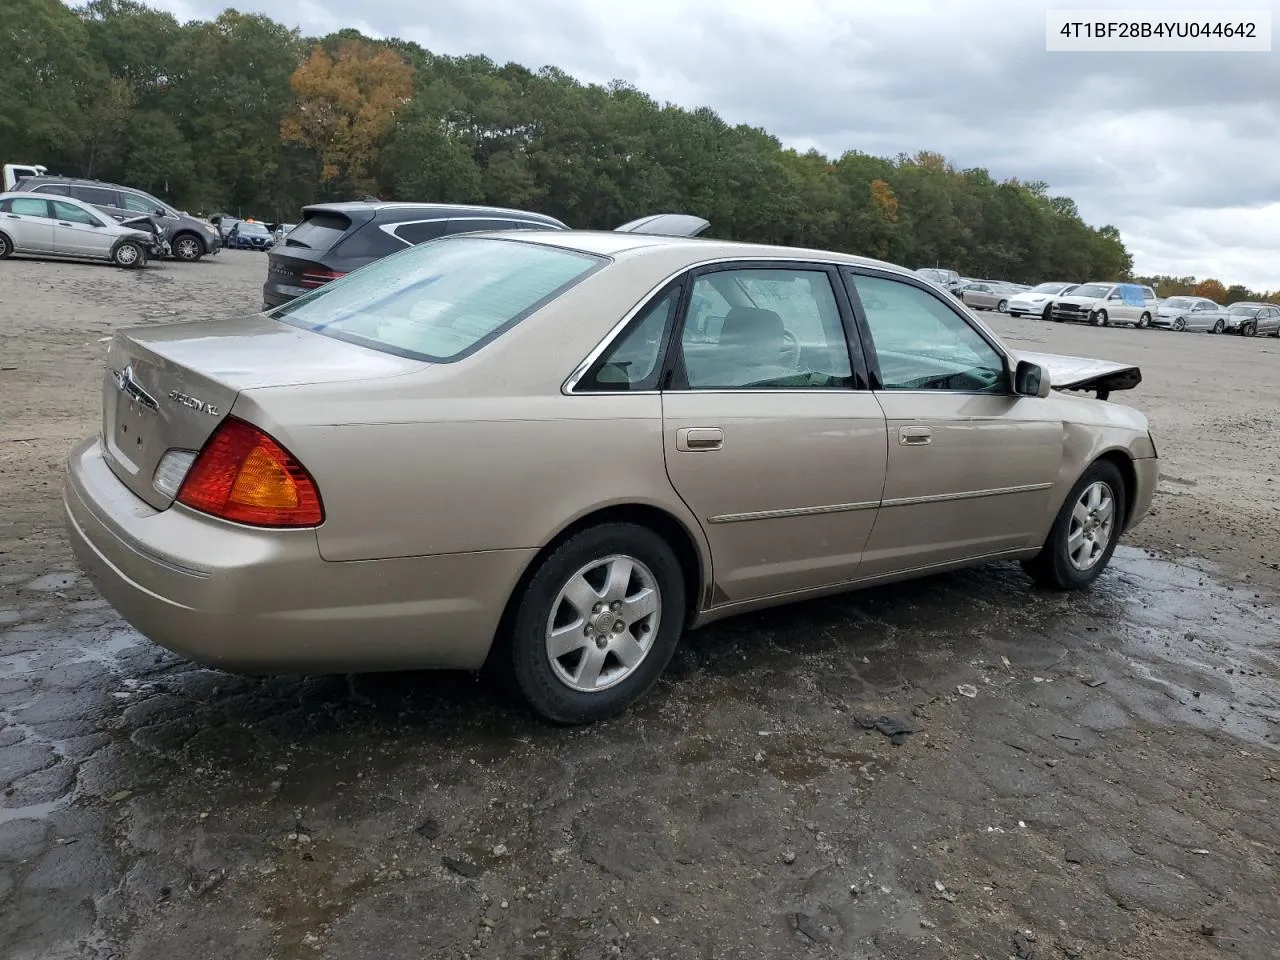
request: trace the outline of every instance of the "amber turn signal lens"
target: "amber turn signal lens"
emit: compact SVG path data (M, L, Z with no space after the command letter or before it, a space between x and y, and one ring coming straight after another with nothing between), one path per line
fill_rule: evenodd
M193 463L176 497L177 501L189 507L226 520L264 527L302 527L319 525L323 520L323 508L313 479L297 460L266 433L244 421L229 416L217 428Z

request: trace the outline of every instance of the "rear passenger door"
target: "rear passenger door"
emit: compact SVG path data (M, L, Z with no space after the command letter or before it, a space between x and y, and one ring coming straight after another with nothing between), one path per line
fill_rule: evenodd
M22 253L54 253L54 225L48 200L35 196L23 197L14 197L4 202L0 215L0 223L13 242L16 251Z
M119 191L101 186L78 184L71 184L69 192L71 196L101 209L116 220L122 220L131 215L124 207Z
M834 267L802 262L737 263L700 269L690 276L672 341L670 366L662 400L665 461L672 486L700 521L712 551L717 603L731 604L848 582L856 577L881 498L886 458L885 417L869 389L858 340L850 350L848 301Z

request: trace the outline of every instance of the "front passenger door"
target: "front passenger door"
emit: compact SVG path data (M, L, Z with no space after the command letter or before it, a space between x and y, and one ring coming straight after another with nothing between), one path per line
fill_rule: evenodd
M922 283L868 269L849 270L847 277L865 338L876 394L885 414L888 430L887 475L881 509L865 553L860 577L915 570L1034 546L1044 534L1051 511L1050 500L1062 458L1063 429L1050 400L1014 395L1007 358L983 332Z
M104 259L109 255L114 237L105 228L102 221L95 219L94 215L76 205L60 200L52 200L55 218L54 241L56 252L64 256Z

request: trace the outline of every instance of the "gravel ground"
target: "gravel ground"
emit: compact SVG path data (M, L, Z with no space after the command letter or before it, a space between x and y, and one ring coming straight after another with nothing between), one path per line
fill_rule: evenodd
M103 340L120 324L218 316L257 307L264 257L234 250L195 265L167 264L132 273L94 266L11 260L0 265L0 833L0 958L511 958L1033 958L1274 956L1280 932L1280 623L1280 494L1273 474L1280 459L1280 341L1061 326L995 316L991 321L1016 347L1138 361L1146 382L1123 398L1150 414L1165 472L1155 507L1089 594L1065 597L1033 591L1015 565L1000 565L739 618L690 635L654 694L625 717L582 730L542 726L468 675L404 674L354 678L239 678L200 668L147 643L121 621L78 574L61 533L58 468L69 445L97 428ZM912 729L897 742L867 724L884 715Z

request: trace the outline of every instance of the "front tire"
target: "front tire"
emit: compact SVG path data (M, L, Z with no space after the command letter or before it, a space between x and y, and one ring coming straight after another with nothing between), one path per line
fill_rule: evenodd
M1008 304L1007 300L1000 300L997 305L997 311L1000 313L1008 313Z
M1103 327L1109 325L1109 318L1106 310L1097 310L1093 316L1093 322L1095 326Z
M2 232L0 232L0 260L8 259L14 253L14 247L10 238Z
M1218 319L1213 327L1211 332L1215 334L1222 334L1225 328L1225 323L1223 319Z
M114 265L126 269L136 269L144 266L147 260L146 250L137 241L125 240L118 244L111 253L111 260Z
M1069 493L1039 554L1024 563L1024 568L1041 587L1058 590L1078 590L1088 586L1105 570L1112 556L1125 523L1125 484L1118 468L1109 461L1099 460L1088 468Z
M1241 336L1248 337L1254 337L1256 334L1256 324L1252 322L1249 322L1242 325L1241 330Z
M195 262L202 258L205 251L202 243L198 237L190 233L183 233L174 238L172 246L173 255L178 259L187 262Z
M1173 329L1178 332L1184 332L1186 329L1186 322L1184 318L1178 316L1173 323Z
M1149 327L1151 322L1151 315L1148 313L1143 313L1140 317L1137 326L1141 329L1145 329Z
M495 662L539 715L558 724L582 724L618 715L653 687L670 660L684 630L687 602L684 574L675 554L665 540L647 527L626 523L609 523L575 534L541 562L519 598L510 633Z

